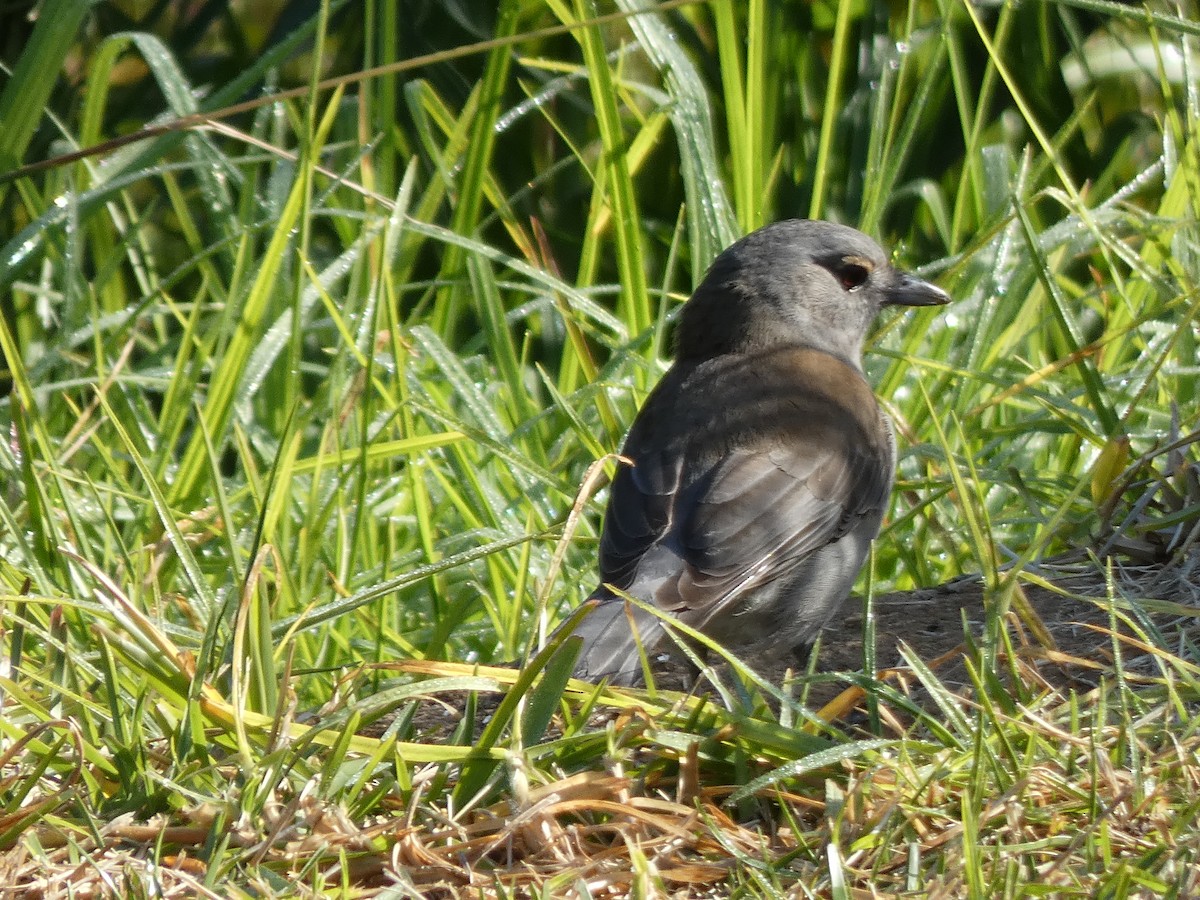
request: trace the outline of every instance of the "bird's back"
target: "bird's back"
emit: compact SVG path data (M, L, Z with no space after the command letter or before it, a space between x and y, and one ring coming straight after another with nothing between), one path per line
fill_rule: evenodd
M789 623L778 622L794 599L778 596L790 573L819 551L865 523L872 538L890 491L894 452L888 425L858 367L830 354L800 345L676 365L648 398L621 451L633 464L621 467L612 485L601 543L600 579L730 644L759 643L772 633L785 634ZM586 645L579 671L591 677L637 668L635 645L624 607L602 586L595 594L603 603L578 630ZM647 648L661 637L661 625L651 614L637 611L633 622ZM862 559L836 563L853 567L850 583ZM802 598L796 616L805 617Z

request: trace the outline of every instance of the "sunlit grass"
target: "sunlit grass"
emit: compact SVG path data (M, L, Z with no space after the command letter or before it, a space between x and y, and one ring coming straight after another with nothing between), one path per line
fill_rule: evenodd
M259 54L222 42L232 75L215 81L201 63L213 48L166 21L97 41L49 29L1 89L0 114L38 127L0 128L0 167L41 160L197 111L213 118L0 182L0 340L7 389L0 422L0 882L44 889L80 862L127 893L289 895L296 883L327 894L370 893L395 878L435 897L440 886L492 896L697 892L716 881L730 894L889 892L1018 897L1041 885L1064 896L1188 896L1197 892L1195 542L1200 500L1195 469L1198 128L1189 19L1109 4L929 5L864 12L849 4L693 3L623 21L591 19L636 7L525 0L473 28L426 26L415 49L402 5L332 6ZM591 688L569 680L572 646L550 635L593 586L602 472L669 353L672 315L719 248L757 224L810 212L864 227L956 297L954 306L882 321L866 366L896 424L902 456L892 512L860 587L878 595L979 574L988 620L964 637L968 676L961 694L911 651L903 675L800 678L783 690L740 668L712 675L712 698ZM1090 547L1145 567L1123 580L1079 554L1112 639L1086 665L1104 677L1071 688L1042 675L1075 652L1052 642L1023 589L1053 577L1043 562ZM89 60L77 104L37 91L72 53ZM317 90L319 79L445 49L421 68ZM796 697L831 679L847 690L818 716ZM260 102L261 84L295 77L297 93ZM443 728L431 735L428 695L448 706ZM131 86L122 65L141 58L149 71ZM948 600L946 629L960 631L959 610Z

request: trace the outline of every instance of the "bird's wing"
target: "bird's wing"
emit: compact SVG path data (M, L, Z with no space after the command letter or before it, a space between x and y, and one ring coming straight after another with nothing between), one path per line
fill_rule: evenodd
M811 554L854 529L865 517L878 515L886 504L891 482L890 460L817 434L787 447L736 450L725 457L698 482L695 494L676 508L685 565L675 589L682 608L699 611L705 619L717 613L727 600L785 574Z
M599 561L603 580L623 588L631 586L648 551L657 545L676 528L673 512L684 472L678 455L658 450L651 450L637 454L630 465L622 465L615 476L610 491L610 499L605 518Z
M877 515L886 503L891 481L891 460L872 447L858 447L846 441L844 434L815 424L788 444L778 442L734 448L706 466L683 452L653 452L634 458L634 465L622 469L612 487L613 496L602 542L601 562L605 580L651 596L660 607L679 614L695 611L702 620L711 617L730 599L787 572L806 557L854 528L866 516Z

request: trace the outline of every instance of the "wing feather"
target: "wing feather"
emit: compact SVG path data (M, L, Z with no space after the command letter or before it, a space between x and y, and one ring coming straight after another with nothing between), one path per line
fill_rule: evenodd
M664 392L677 402L657 408L652 396L622 451L634 464L622 467L613 482L601 547L602 579L677 612L692 611L705 620L752 588L785 574L808 555L842 536L865 516L877 514L886 503L891 481L891 459L881 460L881 419L873 395L859 373L826 355L807 351L788 360L757 360L752 378L725 372L721 379L691 375L692 381L707 380L714 385L679 384ZM855 388L849 397L797 394L797 386L821 381L821 374L796 370L814 366L840 366ZM680 404L677 398L699 394L703 402ZM718 382L734 385L734 392L722 391Z

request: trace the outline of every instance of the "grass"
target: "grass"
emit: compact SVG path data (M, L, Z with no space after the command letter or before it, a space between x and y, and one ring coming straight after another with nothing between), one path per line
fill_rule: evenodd
M0 105L0 347L4 360L0 455L0 878L0 895L421 896L863 896L1190 896L1200 891L1197 836L1196 470L1200 108L1194 89L1195 21L1174 12L1087 0L976 7L949 1L903 5L673 3L643 15L631 1L506 0L495 15L386 2L268 6L284 25L269 33L248 12L167 4L148 12L56 0L5 49ZM867 371L896 422L902 454L892 512L859 588L873 596L978 574L987 620L965 633L963 683L911 650L898 670L867 642L864 674L814 674L779 688L743 667L712 676L712 698L598 688L569 681L572 647L550 635L592 586L603 477L639 402L664 368L673 314L720 247L762 223L801 213L858 224L956 297L953 307L884 320L868 352ZM1051 635L1029 590L1048 585L1097 609L1088 656ZM1085 550L1088 587L1061 587L1049 562ZM1048 679L1046 665L1069 658L1097 674L1087 684ZM816 714L822 684L835 698Z

